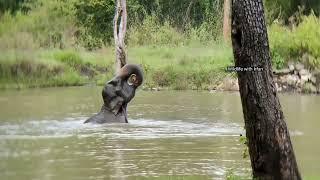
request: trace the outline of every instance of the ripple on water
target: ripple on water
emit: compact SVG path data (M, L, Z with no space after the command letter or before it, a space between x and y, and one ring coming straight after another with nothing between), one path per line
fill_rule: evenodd
M49 120L31 121L18 124L6 124L0 125L0 139L24 139L47 138L63 138L73 136L77 136L78 138L95 137L107 137L113 139L143 139L166 138L189 137L233 136L237 136L242 133L245 133L241 125L234 123L211 123L205 122L197 123L180 120L164 120L142 119L131 119L129 124L107 124L101 125L87 124L83 124L83 121L87 118L81 117L77 118L68 118L62 121L54 120ZM301 132L294 131L293 135L302 135Z
M131 119L129 124L107 124L103 125L83 124L83 121L87 118L81 117L77 118L67 118L61 121L55 120L47 120L31 121L18 124L12 124L8 123L0 125L0 135L1 139L23 139L46 138L62 138L72 136L77 136L80 138L95 136L115 138L132 139L170 138L173 137L187 137L210 136L236 136L243 132L242 128L240 125L233 123L194 123L181 120L173 120L167 121L148 119Z

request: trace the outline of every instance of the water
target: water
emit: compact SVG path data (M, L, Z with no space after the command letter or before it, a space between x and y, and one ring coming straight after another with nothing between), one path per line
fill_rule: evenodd
M168 91L162 92L147 92L139 91L133 101L129 106L129 124L116 124L98 125L82 124L87 118L98 111L102 102L100 95L101 87L74 87L66 88L33 89L20 91L0 91L0 169L1 179L7 180L33 179L37 180L104 179L168 179L172 177L190 179L225 179L226 173L231 172L240 175L250 174L250 163L248 158L241 158L244 147L239 141L239 135L244 133L243 126L242 110L238 93L214 93L189 91L183 92ZM300 169L304 177L320 177L320 155L319 133L320 101L320 96L293 95L281 95L281 101L286 117Z

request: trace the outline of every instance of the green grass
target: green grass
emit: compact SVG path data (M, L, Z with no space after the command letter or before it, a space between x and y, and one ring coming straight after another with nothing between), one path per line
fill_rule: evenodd
M301 21L298 25L294 25L290 28L277 23L272 24L269 28L269 37L274 66L278 68L282 68L288 61L297 61L301 62L307 66L311 69L319 69L320 67L320 18L314 15L313 13L308 16L302 16Z
M161 176L151 177L144 177L140 176L136 177L130 177L127 179L132 180L208 180L213 178L209 176L199 175L171 175L173 176L167 175L159 175Z
M1 53L0 60L0 89L17 88L39 87L60 86L75 86L82 85L93 82L97 82L102 79L105 80L108 78L112 77L113 72L113 68L107 66L112 63L106 60L106 63L101 62L105 60L97 55L90 54L95 61L90 61L84 60L89 55L79 53L75 51L69 51L53 50L51 51L37 51L33 52L27 51L6 51ZM104 77L100 75L104 73Z
M48 87L49 86L68 86L83 85L91 82L100 86L113 76L114 72L114 52L113 48L106 48L101 50L92 52L86 51L64 50L49 50L27 51L18 50L5 51L1 53L0 62L1 77L0 78L0 88ZM226 75L224 70L226 66L232 64L232 53L230 47L223 45L216 45L211 48L205 47L133 47L128 49L129 59L129 63L137 63L142 65L145 75L145 80L144 85L149 88L156 87L167 87L180 90L189 89L207 89L212 86L216 86Z
M145 76L146 76L145 86L150 87L169 87L176 90L195 89L207 89L217 85L227 74L224 70L226 66L231 65L233 60L231 48L224 45L215 45L211 47L159 47L145 47L129 48L129 57L131 57L131 61L140 64L144 67Z
M36 0L43 3L36 3L27 15L19 11L14 15L8 12L4 13L0 18L0 89L15 88L84 85L88 83L101 85L113 76L115 54L112 44L95 51L86 51L86 44L95 44L95 40L102 41L81 33L83 28L75 23L75 10L73 5L74 1L58 1ZM129 63L137 63L143 66L145 77L144 87L148 88L159 87L166 87L177 90L194 89L212 89L219 85L225 77L235 75L224 71L225 67L233 64L232 48L218 40L222 37L220 24L213 25L204 21L201 26L188 29L184 31L179 31L168 21L161 24L155 16L149 16L139 23L134 24L128 28L127 39ZM320 69L320 19L313 14L302 16L299 24L291 28L275 22L268 28L273 66L277 68L283 68L289 60L299 61L313 69ZM81 40L86 39L85 45Z
M307 176L302 179L306 180L316 180L320 179L320 176Z

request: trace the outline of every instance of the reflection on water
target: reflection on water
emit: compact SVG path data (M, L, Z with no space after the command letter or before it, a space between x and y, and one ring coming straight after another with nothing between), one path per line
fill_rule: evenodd
M226 172L232 169L237 174L250 174L250 167L249 160L241 158L244 146L239 143L239 134L243 133L243 121L239 93L176 92L138 92L136 97L129 107L129 124L113 124L101 125L83 124L86 118L99 110L101 103L100 88L86 87L79 88L54 88L27 90L12 92L0 92L0 165L1 179L69 179L127 179L156 178L167 179L171 176L191 176L191 179L224 179ZM283 95L281 100L285 113L302 174L306 176L320 176L318 163L320 159L317 155L320 150L317 138L320 134L316 129L320 123L316 120L319 115L320 97L305 96Z

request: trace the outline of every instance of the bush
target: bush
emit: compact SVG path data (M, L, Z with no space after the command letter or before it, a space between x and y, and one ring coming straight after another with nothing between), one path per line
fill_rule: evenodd
M75 27L73 23L73 14L72 3L68 1L58 0L49 1L47 0L38 0L31 6L31 10L27 15L19 11L14 15L7 12L1 17L0 26L0 40L1 48L5 48L8 49L12 48L17 49L26 49L26 43L30 43L29 46L35 49L39 47L48 48L63 48L67 47L74 46L74 41L73 34L75 30ZM24 42L26 38L28 41ZM15 42L20 42L21 44L17 43Z
M303 57L306 53L310 58L310 62L302 62L304 63L308 63L312 65L312 68L319 68L318 64L320 59L320 19L313 14L307 16L303 16L301 23L296 26L293 26L291 30L289 27L283 26L278 23L273 23L269 29L269 36L272 55L274 65L279 68L283 65L290 60L303 61Z
M20 10L25 13L26 13L30 10L29 3L33 1L34 0L0 0L0 17L2 13L2 12L6 12L6 11L11 13L12 14Z
M182 33L180 33L167 22L163 23L165 24L160 24L159 21L155 16L148 16L141 24L137 24L132 27L131 28L128 33L128 41L129 45L135 46L136 45L140 46L149 45L178 45L183 43L184 41L184 37Z
M113 36L113 23L112 23L115 11L115 4L114 0L104 1L106 0L94 0L96 1L88 0L79 0L74 3L75 9L75 17L77 25L80 27L79 36L81 41L87 48L91 49L100 48L103 44L110 43Z
M317 58L320 57L320 19L313 14L312 14L308 16L303 16L302 21L298 26L293 32L295 32L294 43L296 50L300 49L300 53L308 53L312 55Z
M72 67L76 67L76 66L84 64L83 63L83 61L79 55L80 54L77 54L73 52L60 52L55 54L55 59L57 59L57 60L67 64L68 65Z
M4 11L4 14L0 15L0 46L4 49L26 49L49 48L61 48L59 49L84 47L90 50L94 50L112 44L113 34L114 1L96 0L82 0L78 1L74 0L67 1L63 0L26 0L22 2L33 2L28 4L24 3L20 4L31 8L27 13L19 9L13 14L8 11ZM185 10L183 9L188 7L187 1L159 1L151 0L147 2L137 1L128 1L127 7L128 11L128 25L127 44L133 45L168 45L172 46L185 45L192 43L206 44L219 38L221 34L222 24L222 14L218 8L222 5L217 1L215 5L208 1L200 2L196 2L192 7L189 18L185 18ZM19 41L24 43L18 44Z

